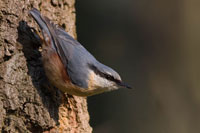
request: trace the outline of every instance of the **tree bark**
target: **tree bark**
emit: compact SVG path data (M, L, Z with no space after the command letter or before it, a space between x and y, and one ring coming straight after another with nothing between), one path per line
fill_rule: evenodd
M56 23L63 27L74 37L76 37L75 28L75 15L74 0L20 0L1 0L0 3L0 132L7 132L19 133L32 132L36 133L45 132L45 133L52 132L68 132L73 133L78 132L91 132L92 130L89 124L89 117L87 109L87 102L85 98L67 95L62 94L59 90L51 85L46 79L41 60L41 45L40 40L34 30L40 31L37 25L29 15L28 17L28 11L34 7L40 10L42 14L48 17Z

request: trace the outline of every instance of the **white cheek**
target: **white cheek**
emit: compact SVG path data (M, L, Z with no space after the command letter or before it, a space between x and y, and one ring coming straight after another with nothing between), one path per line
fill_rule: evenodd
M108 80L98 75L94 74L94 80L93 78L96 87L103 88L107 88L109 90L117 89L117 88L114 82Z

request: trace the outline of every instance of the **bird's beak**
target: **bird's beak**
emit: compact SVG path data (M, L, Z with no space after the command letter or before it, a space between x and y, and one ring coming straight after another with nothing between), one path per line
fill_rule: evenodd
M118 86L125 88L132 89L132 87L123 82L121 82L117 84L120 85Z

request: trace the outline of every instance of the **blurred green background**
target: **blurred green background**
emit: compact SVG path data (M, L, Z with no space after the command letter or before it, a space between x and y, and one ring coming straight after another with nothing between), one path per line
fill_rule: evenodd
M90 122L95 133L200 133L200 51L200 0L76 0L77 26L77 30L78 40L101 62L115 69L121 75L122 79L135 88L135 90L130 90L122 89L112 92L94 96L88 98L88 105L91 118Z

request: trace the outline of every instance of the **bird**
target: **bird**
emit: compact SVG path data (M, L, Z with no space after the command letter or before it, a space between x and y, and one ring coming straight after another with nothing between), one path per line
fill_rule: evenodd
M114 90L121 88L132 88L122 81L120 75L116 71L109 67L101 63L76 40L65 31L62 27L58 25L53 23L48 17L41 15L40 11L34 8L29 11L29 14L36 22L38 24L42 34L41 40L42 44L42 51L41 51L43 67L46 75L51 84L60 90L64 93L77 96L86 97Z

